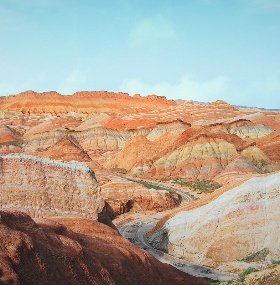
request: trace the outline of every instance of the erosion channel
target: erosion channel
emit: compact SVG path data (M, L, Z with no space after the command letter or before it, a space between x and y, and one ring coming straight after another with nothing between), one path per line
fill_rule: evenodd
M121 235L140 248L146 250L161 262L169 264L184 272L197 277L209 278L213 280L225 281L237 278L237 275L201 265L192 263L182 259L173 256L152 247L148 242L146 238L147 233L152 230L160 219L166 215L170 211L166 211L153 214L142 214L136 213L129 216L129 219L123 219L117 222L118 229ZM127 177L122 177L139 183L147 183L154 186L163 188L169 191L173 191L182 197L181 205L183 204L187 204L193 201L192 196L183 189L166 184L153 181Z

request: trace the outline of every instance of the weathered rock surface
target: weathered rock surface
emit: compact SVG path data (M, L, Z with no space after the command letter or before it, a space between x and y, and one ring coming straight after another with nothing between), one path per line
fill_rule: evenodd
M255 266L262 266L262 262L269 262L273 259L278 261L280 257L280 227L279 220L280 210L279 206L280 200L280 172L268 175L256 177L250 179L244 183L226 192L213 201L202 206L189 211L182 210L171 217L150 237L149 241L157 248L164 250L170 254L193 262L215 267L221 267L225 270L233 270L238 267L238 262L249 260L251 255L256 254L265 248L266 254L262 259L254 263ZM250 263L246 265L249 267Z
M54 215L67 215L97 219L104 206L104 202L100 194L100 188L96 180L94 172L85 164L78 162L65 162L31 156L16 154L10 154L12 155L0 156L0 207L3 209L14 209L23 211L35 217L40 217Z
M114 230L100 223L85 219L77 218L57 218L53 220L41 219L34 221L25 213L0 211L0 284L28 285L39 284L43 285L51 284L55 285L68 284L105 284L129 284L133 285L138 284L164 285L173 284L207 285L208 281L185 274L168 265L162 264L152 257L149 253L137 248L127 240L123 238Z

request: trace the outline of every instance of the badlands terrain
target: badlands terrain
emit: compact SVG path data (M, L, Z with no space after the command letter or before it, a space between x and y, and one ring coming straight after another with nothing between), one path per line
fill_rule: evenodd
M78 92L67 97L54 92L39 93L28 91L18 94L0 98L0 274L0 284L210 284L210 279L223 281L238 278L238 274L251 267L258 271L246 284L280 284L279 266L280 254L280 112L267 110L232 106L223 101L204 103L189 101L178 102L154 95L145 97L104 91Z

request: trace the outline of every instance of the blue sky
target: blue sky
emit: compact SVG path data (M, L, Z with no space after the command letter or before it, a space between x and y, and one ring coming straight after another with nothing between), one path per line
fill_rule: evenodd
M233 104L272 108L280 108L280 0L118 0L0 0L0 95L14 94L30 89L39 92L55 90L62 94L70 94L82 90L95 90L122 91L131 94L139 93L143 95L154 94L163 95L170 99L181 99L207 102L221 99Z

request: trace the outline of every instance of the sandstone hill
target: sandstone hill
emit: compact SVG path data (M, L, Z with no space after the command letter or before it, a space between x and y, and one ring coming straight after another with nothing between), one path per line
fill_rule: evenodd
M191 210L191 204L176 210L174 214L164 219L150 237L149 240L152 245L170 254L192 262L220 268L227 271L241 270L247 267L261 267L265 264L269 263L273 260L279 260L280 256L280 251L279 247L280 239L280 228L279 219L280 211L279 207L280 197L280 171L272 174L253 177L240 185L230 190L226 191L211 202L200 207L194 207Z
M133 285L138 284L165 285L182 284L198 285L209 284L208 281L185 274L170 266L162 264L146 252L138 248L122 237L114 230L105 225L84 218L69 218L41 219L33 220L27 215L20 212L0 211L0 273L0 284L7 284L24 285L43 284L95 284L117 284L129 284Z

